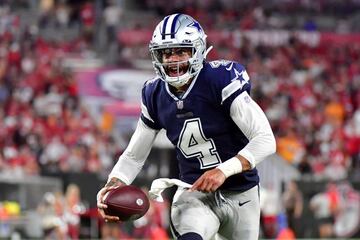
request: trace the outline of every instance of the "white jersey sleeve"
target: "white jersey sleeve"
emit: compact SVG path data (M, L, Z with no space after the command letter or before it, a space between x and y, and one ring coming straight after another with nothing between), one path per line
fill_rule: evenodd
M131 184L141 170L149 154L158 131L153 129L149 127L140 119L139 120L136 129L130 140L129 144L123 153L119 158L117 162L109 175L108 179L115 177L127 184Z
M252 168L253 168L266 157L276 152L276 141L268 120L265 114L258 104L250 97L246 91L237 96L234 100L231 105L230 109L230 113L231 117L236 124L248 139L249 143L238 153L247 159L250 163Z

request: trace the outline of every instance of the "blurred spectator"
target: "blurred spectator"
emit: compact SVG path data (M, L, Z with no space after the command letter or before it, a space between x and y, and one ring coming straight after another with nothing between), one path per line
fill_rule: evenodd
M64 215L64 219L68 226L68 230L67 235L72 239L79 239L80 229L80 214L84 213L86 209L84 205L81 201L80 189L79 188L76 184L69 184L67 187L65 194Z
M274 238L277 236L279 229L278 223L277 219L280 213L281 209L281 203L280 198L276 190L270 187L266 188L262 187L261 189L260 187L260 193L261 197L260 199L261 217L261 221L262 225L261 228L263 237L268 238Z
M67 160L61 162L61 166L60 167L62 172L74 172L81 173L85 167L85 158L86 160L85 153L86 149L85 147L80 145L76 145L70 149L70 152L67 158Z
M48 25L51 18L52 13L54 6L54 0L41 0L39 5L40 11L40 21L39 23L41 28L44 27L45 27Z
M339 207L336 215L336 219L334 227L334 232L336 237L341 238L353 238L359 236L360 230L360 214L359 216L360 208L360 192L355 190L352 186L349 181L343 181L338 184L339 198Z
M131 239L121 228L119 224L120 223L113 222L109 222L107 223L103 223L101 226L101 239L107 240L122 239L126 240L127 239Z
M61 2L57 4L55 11L56 19L56 23L58 27L60 30L65 29L69 26L70 16L70 11L68 7L64 2Z
M95 14L94 4L91 1L87 1L82 7L80 11L81 21L83 32L86 42L92 44L94 31L96 17Z
M332 141L331 148L328 155L329 157L328 163L324 170L324 177L328 180L337 181L346 179L348 176L348 169L350 165L350 162L348 156L344 153L342 144L343 145L342 141L341 141L336 138Z
M298 137L292 129L289 129L286 134L285 136L281 136L277 138L277 153L287 161L292 164L297 165L303 157L304 153L304 149L303 146Z
M360 180L360 110L359 108L347 122L345 126L344 131L346 142L345 148L346 148L351 158L351 167L349 168L352 174L353 179Z
M345 116L345 112L344 105L339 102L337 98L338 98L338 95L334 94L333 93L334 98L332 98L330 102L326 104L325 109L325 116L332 125L338 126L342 124Z
M299 190L296 182L292 180L292 181L287 182L285 186L285 190L282 195L283 206L284 206L287 218L289 230L290 229L297 234L294 235L298 236L298 235L301 231L299 221L300 221L303 210L303 197L301 191Z
M120 18L122 14L122 10L114 0L107 0L108 4L105 8L103 12L103 16L105 24L106 29L107 39L108 46L112 43L117 40L118 27L120 24Z
M68 228L66 223L63 218L64 209L63 202L63 197L62 193L46 193L42 202L39 203L38 210L39 213L42 217L42 226L44 234L44 239L67 239L67 234Z
M328 184L325 192L318 193L311 198L310 203L310 207L313 212L318 224L318 232L320 238L329 238L334 236L334 225L335 215L338 209L339 205L339 196L336 187L336 185L332 184Z
M58 172L60 168L59 167L61 160L65 157L67 153L67 149L65 145L61 142L59 137L55 135L50 141L45 148L43 152L40 157L40 162L48 171L53 172Z

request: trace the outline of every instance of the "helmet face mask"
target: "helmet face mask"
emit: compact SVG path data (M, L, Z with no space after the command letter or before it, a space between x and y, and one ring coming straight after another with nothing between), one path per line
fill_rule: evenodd
M163 62L164 62L163 60L164 58L168 58L173 55L182 56L186 54L190 55L191 58L193 54L193 48L191 47L179 47L177 48L166 48L154 50L155 57L156 57L158 61Z
M197 76L202 68L206 53L206 35L198 22L188 15L180 14L174 14L164 18L157 26L154 31L149 47L155 72L164 81L175 87L180 87L188 83L190 79L197 77ZM169 56L172 54L181 55L181 50L185 51L185 48L191 48L191 53L186 61L182 57L181 60L177 62L164 62L164 56Z
M166 48L162 49L154 50L154 56L153 58L157 64L158 67L162 70L164 70L165 74L170 77L179 77L184 74L186 74L189 70L190 66L189 59L193 56L194 48L188 47L180 47L178 48ZM161 67L159 64L157 63L161 63Z

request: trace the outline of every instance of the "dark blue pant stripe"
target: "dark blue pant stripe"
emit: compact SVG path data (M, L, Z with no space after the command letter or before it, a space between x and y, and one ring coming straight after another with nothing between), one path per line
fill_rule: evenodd
M188 232L190 233L187 233L179 237L179 240L203 240L203 239L199 234L192 232Z
M173 224L171 217L170 218L170 227L172 231L176 238L179 238L180 236L179 232L176 230ZM171 213L170 214L171 216Z

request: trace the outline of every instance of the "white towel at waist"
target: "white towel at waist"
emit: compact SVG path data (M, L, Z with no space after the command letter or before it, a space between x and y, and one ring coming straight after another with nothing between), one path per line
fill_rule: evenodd
M151 188L149 192L149 197L156 201L161 202L163 202L164 201L162 196L161 194L165 189L173 186L176 185L180 187L186 188L190 188L193 186L178 179L160 178L157 179L153 180L152 185L151 183Z

